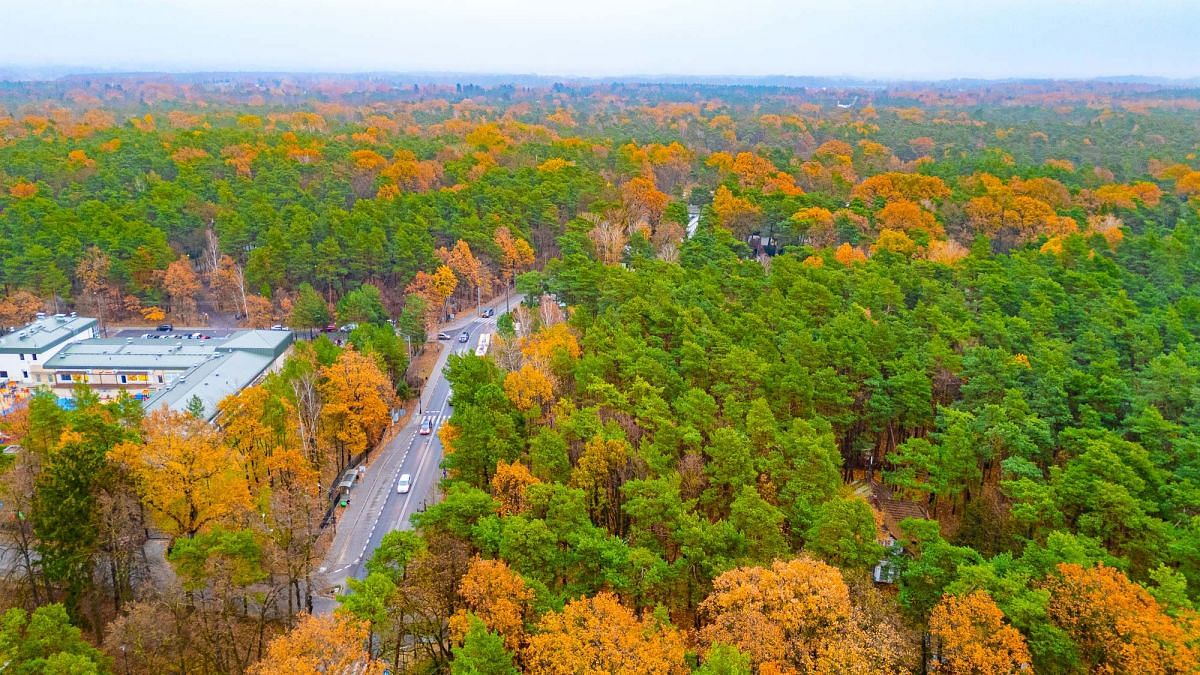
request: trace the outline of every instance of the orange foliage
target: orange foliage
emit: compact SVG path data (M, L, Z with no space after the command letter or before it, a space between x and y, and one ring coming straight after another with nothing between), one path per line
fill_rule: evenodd
M641 176L629 180L622 186L621 191L623 205L630 215L630 223L644 220L656 225L660 220L665 209L670 200L669 196L657 189L653 179Z
M756 205L745 199L734 196L726 186L722 185L717 188L712 205L714 211L721 225L727 228L740 238L748 235L755 225L762 210Z
M19 199L23 199L32 197L36 195L38 191L37 185L27 181L20 180L13 184L9 190L9 194L13 197Z
M328 673L355 673L359 675L378 675L386 670L384 664L371 658L367 650L368 630L366 626L343 615L329 615L321 616L303 615L294 628L270 641L264 658L251 666L249 675L318 675Z
M706 624L699 633L700 642L707 645L726 644L738 648L762 672L867 672L890 669L875 662L867 653L870 642L853 620L849 592L840 572L836 568L815 560L801 558L788 561L775 561L770 568L744 567L725 572L714 580L712 591L699 607Z
M935 236L941 236L943 232L941 225L937 222L933 214L921 208L917 203L904 199L888 202L875 216L881 229L890 229L904 232L923 231Z
M1150 594L1119 571L1102 565L1086 569L1076 564L1061 564L1046 585L1051 594L1048 610L1049 617L1067 632L1078 644L1087 669L1099 673L1140 673L1148 675L1195 672L1200 666L1200 653L1197 649L1193 622L1169 617Z
M611 594L602 593L593 598L582 598L568 603L561 612L550 612L543 617L538 626L538 633L530 637L524 653L527 674L535 675L563 675L617 673L624 675L685 675L690 672L685 662L685 646L680 632L647 616L640 621Z
M833 257L844 266L849 267L854 264L866 262L866 255L859 249L850 245L849 243L842 243L836 250Z
M945 596L933 610L929 622L931 636L936 639L940 658L932 672L953 675L971 673L997 675L1014 674L1027 671L1031 662L1031 657L1022 634L1004 621L1004 615L986 591L976 591L964 597Z
M540 482L529 470L525 465L519 462L510 463L500 460L496 466L496 471L491 481L492 493L500 505L499 512L500 516L515 515L525 512L528 506L525 499L526 487Z
M869 202L879 198L889 201L899 200L918 201L943 199L950 196L950 191L940 177L891 172L874 175L867 178L853 189L852 196Z
M450 620L451 631L457 641L461 641L469 628L468 612L473 613L491 630L502 636L508 650L517 651L525 640L525 623L533 616L532 605L535 598L533 591L520 576L511 570L505 562L497 560L487 560L476 557L460 581L459 592L466 605L466 610L459 610Z

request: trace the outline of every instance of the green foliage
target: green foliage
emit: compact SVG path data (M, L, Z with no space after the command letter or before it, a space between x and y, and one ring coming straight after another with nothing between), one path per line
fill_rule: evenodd
M469 629L464 637L462 645L454 648L454 660L451 665L451 674L456 675L515 675L519 672L514 665L512 656L505 648L503 638L494 632L488 630L485 624L472 614L469 618Z
M66 611L61 604L50 604L37 608L31 614L20 608L13 608L7 611L0 620L0 656L7 671L28 675L47 673L86 675L108 672L108 660L104 655L82 638L80 630L71 624Z

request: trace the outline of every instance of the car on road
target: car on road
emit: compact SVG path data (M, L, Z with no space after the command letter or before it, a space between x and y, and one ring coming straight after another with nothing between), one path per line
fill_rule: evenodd
M349 333L358 328L358 323L348 323L340 327L340 331L345 333Z
M403 474L398 478L396 490L398 494L405 494L409 492L411 488L411 478L410 474Z
M458 338L458 343L466 343L470 340L470 335L469 331L463 331Z
M433 424L431 418L424 418L420 425L419 431L420 435L428 435L432 434L433 428Z
M162 332L169 332L173 330L173 324L162 324L157 327L157 331Z
M480 314L484 318L492 318L495 314L495 308L487 308Z
M272 326L270 330L277 331L283 331L288 329L285 326L278 324Z
M437 340L450 340L452 336L448 333L444 332L437 333Z

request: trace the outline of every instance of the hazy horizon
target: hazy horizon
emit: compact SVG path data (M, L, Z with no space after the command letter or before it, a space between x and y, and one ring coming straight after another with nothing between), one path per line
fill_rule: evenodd
M498 3L472 0L441 6L371 0L293 0L265 0L244 6L233 0L210 0L202 5L175 0L97 0L49 0L26 12L9 15L0 27L0 66L12 69L82 72L245 72L527 75L589 78L650 77L814 77L888 80L1161 78L1190 79L1200 76L1200 41L1193 40L1192 29L1200 23L1200 6L1174 0L1151 0L1134 7L1111 0L1074 0L1047 5L1033 0L1002 0L985 5L919 0L900 6L881 0L834 3L812 1L750 0L733 7L716 0L615 1L593 6L567 6L543 0Z

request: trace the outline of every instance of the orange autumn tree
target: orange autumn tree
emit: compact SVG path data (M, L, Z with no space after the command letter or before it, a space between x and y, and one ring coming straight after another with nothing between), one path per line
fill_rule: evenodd
M493 236L495 242L501 253L501 265L506 289L510 287L516 274L534 263L535 257L532 247L523 239L514 237L510 229L504 225L495 229Z
M712 591L699 608L706 625L699 632L700 642L708 648L721 644L734 646L747 656L760 672L895 672L898 667L887 654L873 649L872 643L853 619L849 591L839 570L829 565L806 557L788 561L776 561L769 567L742 567L724 573L714 580Z
M185 253L167 267L163 280L163 287L170 301L170 312L181 320L191 320L196 314L196 295L201 287L200 281L194 270L189 257Z
M1048 612L1050 619L1064 630L1076 643L1087 670L1097 673L1136 673L1150 675L1170 675L1196 672L1200 665L1197 626L1194 616L1175 618L1168 615L1146 589L1131 581L1120 571L1102 564L1088 568L1075 564L1061 563L1047 581L1046 588L1050 593Z
M733 232L739 239L749 235L757 223L761 212L760 207L743 198L736 197L725 185L717 187L712 205L713 210L718 219L719 224Z
M492 495L500 504L499 512L500 516L517 515L526 511L528 507L526 499L526 489L530 486L541 482L535 477L524 464L518 461L510 463L501 460L497 463L495 472L491 481Z
M852 196L870 202L880 198L888 202L904 200L918 202L942 200L950 196L950 190L940 177L894 172L872 175L853 188Z
M639 620L610 593L602 593L593 598L581 598L568 603L561 612L550 612L539 622L537 634L531 636L523 653L527 673L531 675L561 675L615 673L626 675L686 675L689 671L685 659L684 641L679 632L670 626L661 624L650 615Z
M368 630L365 625L340 614L314 616L305 614L293 629L271 640L263 658L251 666L249 675L326 675L338 673L354 673L358 675L379 675L385 671L385 664L372 658L367 649Z
M859 249L847 243L843 243L835 250L834 257L838 262L844 266L849 267L855 264L866 262L866 255Z
M473 254L469 245L466 241L460 239L449 249L442 247L437 250L436 254L443 263L450 268L457 280L462 281L470 291L477 292L483 287L488 278L488 274L481 261Z
M216 428L191 415L161 408L148 414L143 424L145 439L143 443L124 442L113 449L113 458L128 467L136 479L142 500L162 529L174 536L193 537L212 526L237 519L250 507L250 497L246 477L238 454L224 444Z
M440 265L434 273L430 274L423 271L418 271L413 280L406 289L407 293L416 295L424 300L425 306L425 323L428 330L432 331L437 326L446 302L451 296L457 286L457 278L453 270L448 265Z
M976 674L993 675L1028 672L1032 660L1023 636L1014 628L1004 622L1004 615L986 591L976 591L964 597L945 596L934 609L929 620L930 635L936 640L939 658L932 672L954 675Z
M38 188L36 184L26 181L21 180L13 184L9 190L9 194L13 197L19 199L31 198L37 194Z
M535 597L534 592L521 577L504 562L499 560L487 560L476 557L459 583L459 592L466 606L450 618L451 633L456 641L461 641L469 628L469 615L473 614L504 639L506 648L515 652L522 647L526 637L525 624L534 617L533 604Z
M653 178L642 176L637 176L626 182L621 188L621 194L622 204L627 214L627 222L631 225L640 221L645 221L653 225L659 222L670 200L668 195L658 190Z
M336 453L333 466L319 467L324 478L339 474L350 462L354 456L366 451L379 441L390 420L390 410L394 397L394 389L386 374L379 369L376 360L347 347L338 356L334 363L321 369L321 380L318 387L322 403L320 432L322 444Z
M936 220L933 214L925 210L915 202L905 199L888 202L875 216L880 229L889 229L907 233L911 232L922 231L934 237L941 237L944 233L941 226Z

